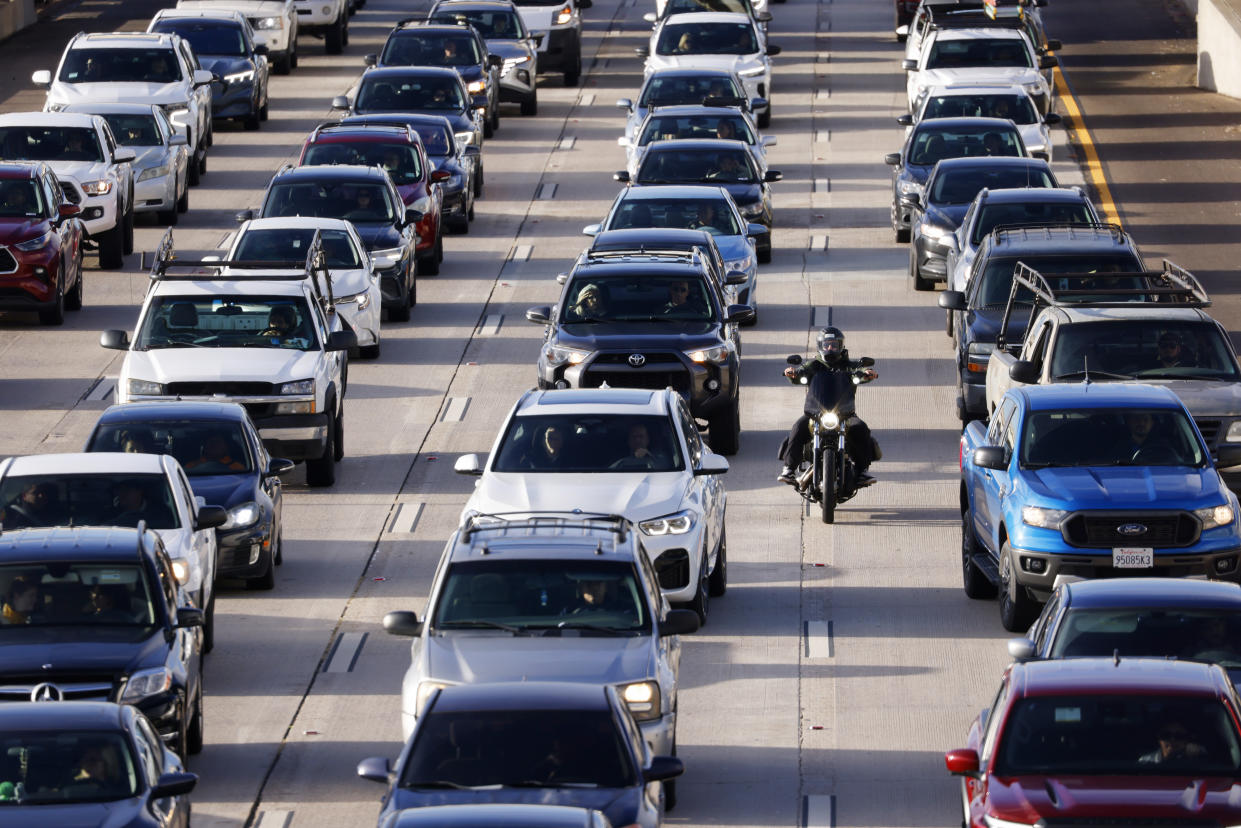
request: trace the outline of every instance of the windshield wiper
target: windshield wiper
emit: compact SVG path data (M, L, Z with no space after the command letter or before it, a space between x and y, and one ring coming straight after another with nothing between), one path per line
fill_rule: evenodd
M1122 380L1130 380L1135 378L1130 375L1091 369L1090 370L1074 371L1055 375L1054 379L1059 380L1074 377L1084 378L1088 376L1091 378L1100 378Z
M445 780L430 780L426 781L403 782L401 787L406 788L448 789L465 790L475 790L477 786L471 786L457 783Z
M483 620L469 620L440 624L437 628L442 629L476 628L487 629L496 629L506 631L515 634L521 634L527 631L525 628L493 621Z
M613 628L590 624L565 621L561 621L556 626L557 629L585 630L615 636L625 635L627 631L620 630Z
M502 783L504 787L523 788L596 788L600 786L596 783L580 782L562 782L531 780L521 780Z

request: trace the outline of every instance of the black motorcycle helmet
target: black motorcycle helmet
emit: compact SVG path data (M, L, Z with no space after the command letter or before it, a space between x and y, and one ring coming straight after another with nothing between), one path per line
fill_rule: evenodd
M827 363L835 363L841 359L845 350L844 333L832 325L821 330L817 336L817 347L820 357Z

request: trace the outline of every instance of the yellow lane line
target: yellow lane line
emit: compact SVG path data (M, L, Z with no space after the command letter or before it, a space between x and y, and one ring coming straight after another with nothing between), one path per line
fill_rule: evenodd
M1070 139L1081 149L1085 157L1085 173L1098 196L1100 203L1096 205L1104 221L1120 223L1119 212L1116 207L1094 143L1078 103L1062 73L1058 66L1054 71L1054 80L1058 96L1065 106L1070 121L1069 130Z

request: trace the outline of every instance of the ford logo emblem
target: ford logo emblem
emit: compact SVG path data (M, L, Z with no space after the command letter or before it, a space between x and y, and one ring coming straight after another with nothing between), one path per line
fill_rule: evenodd
M637 368L642 366L646 363L646 358L643 354L635 353L628 356L628 363L633 367Z
M1139 536L1147 533L1148 527L1139 523L1126 523L1118 526L1116 530L1118 534L1129 537Z

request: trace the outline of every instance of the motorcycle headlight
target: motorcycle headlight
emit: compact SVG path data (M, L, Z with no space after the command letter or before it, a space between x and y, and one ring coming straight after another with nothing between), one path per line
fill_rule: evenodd
M457 143L464 147L469 145L473 142L474 136L474 131L466 131L454 133Z
M279 388L278 393L282 395L305 395L309 396L314 394L314 379L305 379L301 380L283 383Z
M42 249L50 244L55 237L54 233L50 231L38 237L24 242L16 243L14 246L18 249L25 252L33 252Z
M138 175L137 180L139 182L168 175L170 169L168 164L163 164L157 166L146 168Z
M226 522L220 528L226 530L249 527L255 524L261 516L261 510L256 502L247 502L234 507L228 510Z
M486 91L487 87L487 83L486 79L482 79L469 82L467 85L467 91L471 94L480 94Z
M438 681L426 680L419 683L416 693L415 706L414 714L417 715L424 709L431 696L437 691L450 686L448 683Z
M571 5L566 4L563 8L558 11L555 20L556 25L563 25L569 23L572 19L572 14L573 10Z
M727 260L725 263L727 271L735 270L742 271L748 271L753 265L753 257L748 254L745 257L732 260Z
M673 514L640 522L639 527L643 533L650 536L679 535L689 532L696 523L696 516L691 510L686 510Z
M261 30L276 30L284 28L284 19L281 17L268 17L252 20L254 28Z
M1048 509L1040 507L1028 506L1022 508L1022 519L1024 523L1032 527L1058 530L1061 523L1068 513L1064 510Z
M839 415L835 412L831 411L826 411L821 414L819 418L820 423L825 429L833 430L839 427L840 423Z
M112 182L109 180L100 180L90 181L83 183L82 188L87 195L94 196L104 195L110 192L112 188Z
M128 382L128 392L130 395L145 396L159 396L165 393L164 385L158 382L136 379L130 379Z
M725 343L711 348L688 351L684 352L692 362L701 364L710 362L716 364L721 364L725 362L733 352L733 348L731 343Z
M636 721L647 721L657 719L661 716L661 693L658 683L653 681L643 681L624 685L619 688L621 696Z
M543 346L543 357L550 367L557 367L567 363L571 365L580 364L590 355L589 351L564 347L549 343Z
M171 671L165 667L159 667L135 672L128 679L119 701L123 703L134 703L171 689L173 679Z
M1230 505L1223 505L1194 510L1194 514L1202 521L1202 529L1206 530L1228 525L1234 521L1234 512Z
M225 84L252 82L255 76L255 70L252 69L226 75L222 78Z

